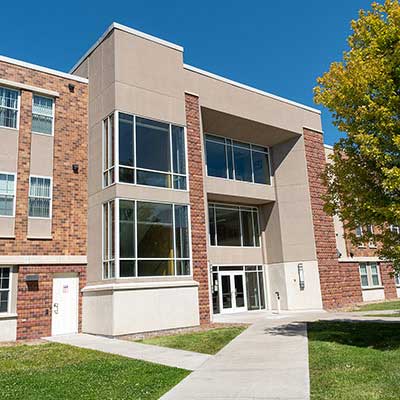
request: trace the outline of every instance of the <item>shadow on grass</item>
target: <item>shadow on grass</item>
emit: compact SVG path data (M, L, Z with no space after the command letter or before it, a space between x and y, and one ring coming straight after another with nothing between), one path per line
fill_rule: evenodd
M307 324L308 332L308 337L310 341L321 341L372 349L384 351L389 350L395 350L400 348L400 322L394 321L387 321L371 320L367 321L349 320L342 321L338 320L323 321L311 322Z

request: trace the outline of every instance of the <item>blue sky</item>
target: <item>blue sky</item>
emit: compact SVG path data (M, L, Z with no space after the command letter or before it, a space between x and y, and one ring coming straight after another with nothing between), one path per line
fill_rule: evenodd
M298 1L244 0L161 1L121 1L117 0L109 1L98 0L84 1L47 1L34 2L26 1L4 1L2 5L2 21L0 25L0 54L64 71L68 70L104 31L111 22L115 21L184 46L185 50L184 57L186 63L307 105L314 106L312 91L316 78L329 68L331 61L340 60L346 46L346 38L350 32L350 20L357 18L359 8L370 8L370 0L337 0L333 1L313 0ZM332 144L339 138L339 133L332 125L329 112L322 109L325 143Z

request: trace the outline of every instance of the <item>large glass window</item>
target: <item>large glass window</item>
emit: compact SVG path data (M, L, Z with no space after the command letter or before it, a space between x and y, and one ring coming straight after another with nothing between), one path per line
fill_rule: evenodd
M54 120L53 112L54 114L53 105L53 100L52 98L36 95L33 96L32 113L32 132L45 134L49 135L53 135L53 118Z
M29 201L29 217L46 218L50 218L51 214L51 178L30 176Z
M108 279L115 278L115 201L110 201L110 202L103 204L103 279Z
M360 272L361 284L362 287L376 287L381 285L380 275L379 270L379 266L377 263L373 262L369 262L367 263L360 263L359 268Z
M183 127L173 125L118 112L118 125L119 165L117 178L120 182L186 190L187 186L186 159L185 134Z
M18 103L19 93L18 91L3 87L0 87L0 126L3 127L13 128L17 128L18 114Z
M103 121L103 186L106 187L114 183L115 181L115 142L114 115L111 115Z
M207 171L208 176L218 177L262 184L270 184L271 180L270 175L269 152L267 148L220 137L206 134L205 140Z
M10 285L10 268L8 267L0 267L0 313L4 313L8 312Z
M110 276L105 272L104 278L117 276L122 278L131 277L158 276L190 275L190 251L188 206L160 203L134 201L119 199L117 203L119 218L119 233L116 246L120 251L115 256L114 249L114 239L113 224L113 218L108 217L111 212L109 204L104 205L105 222L103 227L104 237L103 253L104 271L108 271L110 267L110 260L116 266L114 275Z
M209 226L210 244L218 246L231 246L258 247L260 244L260 235L258 221L258 213L257 208L253 207L237 206L218 204L209 204Z
M15 192L15 174L10 174L0 173L0 216L14 216Z

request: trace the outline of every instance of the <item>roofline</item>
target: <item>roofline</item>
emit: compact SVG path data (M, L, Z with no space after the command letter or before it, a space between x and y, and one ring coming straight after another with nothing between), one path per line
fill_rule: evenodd
M334 148L332 145L324 144L324 148L328 149L333 150Z
M100 45L110 32L114 29L118 29L127 33L132 34L137 36L157 43L173 49L182 52L185 50L182 46L173 43L145 33L115 22L113 22L100 37L85 53L78 61L70 70L70 74L71 73L76 70L85 59Z
M284 103L292 105L314 113L321 114L320 110L298 103L284 98L261 90L238 82L207 71L201 69L184 63L184 69L186 69L203 75L232 85L255 93L280 101Z
M52 69L23 61L15 59L0 55L0 61L20 66L34 70L65 78L77 81L83 83L88 83L88 79L75 75Z

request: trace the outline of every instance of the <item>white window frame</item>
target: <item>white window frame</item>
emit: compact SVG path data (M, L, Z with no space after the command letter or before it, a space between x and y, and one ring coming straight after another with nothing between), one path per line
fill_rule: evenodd
M230 181L234 181L253 184L256 185L269 186L273 186L273 177L271 165L271 155L270 146L266 146L253 143L249 142L246 142L226 137L208 132L204 134L204 141L205 163L206 173L207 177L226 180ZM213 142L213 140L207 138L207 135L217 137L223 139L225 148L226 160L227 156L228 147L231 146L232 152L233 178L229 178L229 168L227 162L226 169L226 177L216 177L208 174L208 172L206 142L209 141ZM235 163L234 158L234 153L233 151L235 147L242 147L239 145L233 143L236 142L240 142L244 144L249 146L251 161L252 177L252 181L244 181L236 179ZM253 152L256 152L268 155L268 161L270 184L259 183L254 181ZM257 149L253 149L253 146L259 147L263 147L266 151L261 151ZM214 143L222 144L223 143L214 141Z
M118 149L118 134L116 122L116 118L118 118L118 111L115 111L102 120L102 188L104 189L117 183L118 183L118 178L117 171L119 158ZM112 146L110 146L110 138L114 144L114 154L112 154ZM113 121L113 128L112 133L110 129L110 124L111 118ZM111 166L110 162L110 158L112 155L114 159L114 162ZM108 154L108 165L106 165L106 150ZM114 172L114 178L112 183L111 180L112 172ZM107 176L107 184L105 184L105 176ZM107 133L106 130L106 120L107 122ZM106 144L106 135L107 137L107 147Z
M188 150L187 129L185 126L157 119L154 118L126 112L114 111L114 117L115 153L115 182L125 185L133 185L141 187L156 187L157 189L168 190L175 190L181 192L188 192L189 190ZM168 129L170 153L170 172L137 167L136 124L136 118L141 118L156 122L167 124L169 127ZM126 166L119 163L119 113L127 114L133 117L133 136L134 148L135 150L133 156L133 166ZM185 173L180 173L174 172L173 167L172 134L172 126L183 128L184 138L185 164ZM137 171L150 172L171 176L171 188L167 187L147 185L137 183ZM119 178L119 172L120 168L130 169L134 171L134 183L125 182L121 182ZM178 189L174 188L174 177L182 177L186 178L186 189Z
M397 287L400 287L400 274L396 274L395 277L395 283Z
M55 119L55 98L50 96L46 96L38 93L33 93L32 98L32 121L33 119L33 115L40 115L48 117L48 115L43 114L35 112L36 113L33 112L34 98L35 96L50 99L52 100L52 130L51 134L44 133L31 130L33 134L42 135L50 137L54 137Z
M53 178L49 176L31 175L29 177L28 199L28 218L33 219L38 219L47 220L52 219L52 213L53 193ZM49 216L47 217L38 217L30 216L29 213L29 203L31 198L39 198L48 199L50 200L49 205ZM36 178L49 179L50 181L50 197L32 196L30 195L31 185L31 178Z
M103 208L105 204L110 204L111 201L114 201L115 213L115 222L113 227L110 218L109 232L113 231L115 247L114 251L115 257L113 260L115 264L115 277L111 278L104 277L104 262L111 261L104 259L104 220L102 220L102 257L103 261L102 268L102 272L103 280L110 279L118 279L120 280L135 279L141 280L150 278L155 279L167 280L173 277L178 277L193 278L192 238L191 225L191 209L189 204L184 204L161 201L137 200L122 197L120 198L116 198L107 202L103 203ZM146 258L138 257L137 226L137 203L139 202L143 203L166 204L172 206L172 223L173 237L174 255L173 259L174 267L174 274L172 275L161 276L157 275L153 276L138 276L138 261L148 260L153 261L171 260L171 258ZM120 242L119 227L120 223L119 216L119 204L121 200L130 201L134 203L135 225L135 258L124 258L121 260L128 260L135 261L135 276L124 277L120 277ZM188 213L188 234L189 258L177 258L176 255L175 208L177 206L186 206ZM189 275L177 275L177 261L189 261ZM102 214L104 219L104 213L102 208ZM112 240L109 234L109 244L111 239Z
M21 96L21 92L22 91L2 85L0 87L8 90L13 91L18 93L17 102L17 107L16 109L3 106L0 106L0 108L4 108L9 109L16 111L17 111L16 116L16 127L9 127L0 125L0 128L4 129L19 130L20 122L20 106L21 102L20 98Z
M381 288L382 286L381 274L380 267L379 263L375 262L361 262L363 263L359 263L360 284L361 284L362 289ZM367 274L368 286L364 286L362 285L361 276L361 265L365 265L366 266ZM377 271L378 281L379 281L377 285L374 285L373 282L372 275L373 277L371 266L375 264Z
M117 224L115 223L117 218L116 211L117 204L116 199L108 201L102 204L102 279L105 280L115 279L117 275L117 255L116 251L117 235ZM107 223L108 227L108 235L106 239L104 230L105 222L105 215L104 211L107 206L108 212L108 219ZM114 257L112 257L111 252L111 244L114 235ZM110 266L113 261L114 263L114 275L110 274ZM111 276L106 276L104 266L105 263L107 263L109 274ZM111 210L114 206L114 227L112 223ZM107 239L107 245L108 251L105 256L105 242Z
M390 230L392 233L396 233L396 234L400 235L400 225L390 225Z
M17 179L17 173L12 172L0 171L0 174L10 175L14 176L14 184L13 203L13 214L11 215L0 215L0 218L10 218L15 217L16 211L16 197Z
M8 292L7 306L7 310L3 312L0 312L0 316L6 314L10 313L11 307L11 299L13 283L12 281L13 277L13 270L11 266L0 266L0 269L9 269L9 285L8 289L1 289L1 286L0 288L0 292Z
M261 248L261 234L259 218L259 211L257 207L251 206L247 206L219 203L212 202L208 204L207 211L207 216L210 207L214 207L214 216L215 236L214 240L216 244L212 245L210 240L211 236L209 222L209 217L207 222L208 226L208 238L211 247L230 248ZM217 228L216 212L216 208L219 208L239 211L240 231L240 238L241 246L226 246L218 245ZM243 241L243 235L242 210L247 211L251 211L252 213L256 213L257 226L259 235L259 240L258 238L259 245L249 246L244 246ZM253 224L253 242L256 243L255 231L254 230L255 226Z

